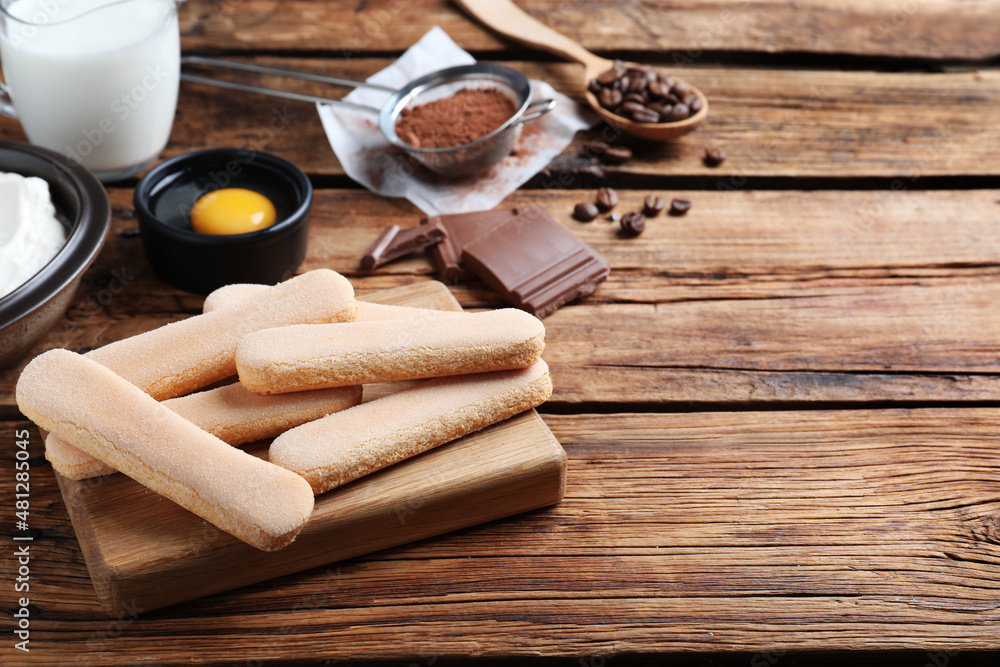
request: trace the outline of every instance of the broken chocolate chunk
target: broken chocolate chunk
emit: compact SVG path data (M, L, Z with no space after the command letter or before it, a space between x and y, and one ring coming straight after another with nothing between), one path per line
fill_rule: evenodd
M502 225L466 245L462 255L462 262L510 303L541 318L553 312L564 304L593 292L596 286L608 276L611 269L607 260L553 219L543 208L535 206L526 210Z
M445 231L438 225L422 225L403 230L397 225L392 225L383 231L363 256L361 262L361 268L365 270L371 270L391 261L430 246L440 243L445 237Z

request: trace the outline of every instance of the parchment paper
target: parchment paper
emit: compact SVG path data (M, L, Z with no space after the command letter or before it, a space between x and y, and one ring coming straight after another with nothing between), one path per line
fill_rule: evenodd
M596 124L597 116L545 83L531 80L532 100L551 98L558 101L556 109L536 120L525 122L519 142L514 152L495 166L475 176L459 180L446 179L414 164L403 152L387 142L378 130L376 114L323 104L316 105L331 146L350 177L377 193L389 197L405 197L429 215L491 209L544 167L570 144L576 132ZM370 77L368 81L398 89L415 79L436 70L474 63L476 59L460 48L440 27L434 27L389 67ZM379 109L391 95L387 92L358 88L343 99Z

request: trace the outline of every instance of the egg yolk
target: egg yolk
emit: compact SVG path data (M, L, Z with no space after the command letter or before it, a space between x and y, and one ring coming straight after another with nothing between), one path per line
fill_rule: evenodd
M276 220L276 212L273 204L268 198L255 191L241 188L226 188L207 193L198 199L194 205L190 214L192 230L200 233L219 235L239 234L257 231L272 226Z

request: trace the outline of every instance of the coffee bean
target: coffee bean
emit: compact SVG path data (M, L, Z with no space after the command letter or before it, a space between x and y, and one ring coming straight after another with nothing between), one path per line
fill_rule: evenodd
M665 200L662 196L654 195L649 195L645 197L643 204L643 214L648 217L656 217L666 206Z
M618 108L618 112L623 115L631 116L638 111L648 111L645 106L640 103L630 102L625 102Z
M721 165L726 157L725 153L717 147L706 147L705 154L703 160L707 166L714 167Z
M604 155L604 161L610 164L618 165L623 164L633 158L633 152L628 147L622 146L609 146Z
M689 107L689 110L694 101L699 99L697 94L692 91L684 95L682 98L683 103Z
M602 212L607 212L614 208L619 201L619 197L617 193L614 189L607 187L598 189L595 199L596 207Z
M678 103L673 106L668 116L669 120L668 122L678 122L686 119L691 116L689 107L683 103Z
M643 77L628 78L628 91L632 93L639 93L645 91L648 84L647 78Z
M590 80L587 87L590 92L596 95L600 93L603 87L598 78Z
M675 216L685 215L690 210L692 203L688 200L676 198L671 201L669 214Z
M614 83L617 79L621 78L622 72L613 67L611 69L607 70L599 75L596 80L600 85L605 86Z
M573 217L579 221L584 222L589 222L593 220L598 216L599 212L597 208L594 204L587 202L576 204L573 214Z
M630 211L623 216L619 222L622 233L628 236L637 236L643 232L645 228L645 224L646 220L644 215L636 211Z
M676 81L671 88L671 92L679 98L683 100L684 96L691 91L691 87L686 83L682 81Z
M641 123L657 123L660 119L660 114L650 109L643 107L635 110L630 114L632 119Z
M658 98L665 98L669 93L669 88L660 83L658 79L657 81L650 82L647 88L649 94Z
M703 103L701 98L696 96L689 105L689 108L692 114L698 113L703 107Z
M623 99L623 103L633 102L638 104L645 107L647 101L644 96L636 93L627 93Z
M656 112L662 116L668 115L672 109L672 105L666 103L660 102L651 102L648 106L649 109Z
M599 101L602 106L609 109L613 109L622 103L623 95L619 90L604 88L599 95Z

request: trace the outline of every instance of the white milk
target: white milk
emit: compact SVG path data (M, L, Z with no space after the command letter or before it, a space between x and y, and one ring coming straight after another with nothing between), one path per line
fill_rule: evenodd
M176 7L172 0L131 0L86 13L90 9L110 4L113 0L16 0L6 6L10 15L39 25L24 24L8 20L0 35L0 60L19 119L30 142L63 153L71 164L81 163L102 177L137 171L156 157L168 141L176 106L179 81L180 47Z

